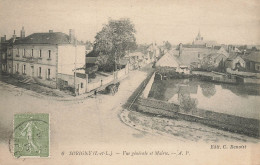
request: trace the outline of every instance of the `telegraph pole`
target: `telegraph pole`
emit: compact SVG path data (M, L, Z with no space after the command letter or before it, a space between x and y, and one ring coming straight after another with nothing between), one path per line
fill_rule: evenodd
M75 56L74 61L74 91L75 95L77 95L76 82L76 67L77 53L77 41L75 36L74 41L75 50L75 54L74 58Z

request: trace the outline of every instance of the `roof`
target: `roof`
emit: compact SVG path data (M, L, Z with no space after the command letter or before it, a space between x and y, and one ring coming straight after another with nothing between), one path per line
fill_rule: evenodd
M142 52L132 52L134 53L130 53L129 56L130 57L136 56L141 57L144 55Z
M122 65L127 65L128 61L128 59L124 58L120 58L119 60L119 64Z
M86 57L98 57L99 55L99 53L93 50L87 54L86 53Z
M179 51L175 50L170 52L172 53L172 54L182 62L182 64L189 65L193 62L199 62L199 59L198 54L200 54L200 58L202 58L211 52L213 51L211 49L203 48L204 49L200 48L186 48L184 49L183 49L182 53L179 57Z
M236 59L234 58L238 57L238 54L234 52L230 52L229 55L228 59L231 60Z
M51 33L34 33L24 38L20 39L16 41L15 40L15 44L69 44L69 36L67 34L60 32L53 32Z
M250 61L259 62L260 64L260 53L258 50L257 52L253 52L246 56L242 57L244 59Z
M176 68L179 67L179 66L181 63L176 57L168 53L166 53L166 54L162 56L158 62L157 61L156 66L165 67L172 67Z
M6 46L11 45L15 42L16 42L21 38L19 37L14 37L16 38L13 37L11 38L10 39L0 43L2 44L0 45L5 45Z
M92 64L96 63L97 59L97 57L88 57L87 55L86 59L86 63L94 63Z
M225 55L227 57L229 57L229 53L226 51L224 47L220 47L222 48L218 49L217 53Z

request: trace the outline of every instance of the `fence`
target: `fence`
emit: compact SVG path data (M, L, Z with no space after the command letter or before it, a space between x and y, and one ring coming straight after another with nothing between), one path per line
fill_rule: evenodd
M108 85L108 84L114 82L112 81L117 81L126 77L127 76L129 71L128 72L128 67L125 68L120 70L113 73L114 74L107 77L101 78L94 82L91 82L87 83L86 90L86 92L89 92L100 87Z
M154 72L151 78L147 84L142 94L143 99L144 98L147 98L152 87L152 85L154 81L155 74Z
M238 71L236 70L234 71L229 68L228 67L226 71L231 74L234 74L242 76L251 76L255 77L260 78L260 73L245 72Z

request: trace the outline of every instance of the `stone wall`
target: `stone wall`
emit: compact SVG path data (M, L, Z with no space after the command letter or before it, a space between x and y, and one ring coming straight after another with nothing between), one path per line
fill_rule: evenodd
M206 110L198 109L197 110L192 112L193 113L187 113L180 111L179 107L180 106L175 104L163 101L159 101L159 100L139 98L136 103L137 109L139 111L153 114L165 116L167 117L178 118L194 122L198 122L207 125L220 129L227 130L232 132L239 133L254 137L259 137L259 134L260 124L259 120L247 118L215 112Z
M153 74L146 86L142 94L143 99L144 98L147 98L152 87L154 81L155 75L155 73L153 73Z

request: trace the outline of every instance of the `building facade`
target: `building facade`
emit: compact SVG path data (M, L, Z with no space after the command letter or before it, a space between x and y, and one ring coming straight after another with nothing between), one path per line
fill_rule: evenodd
M36 82L49 87L56 88L64 88L69 87L74 89L76 94L80 94L85 92L86 87L86 80L76 76L76 72L81 72L78 74L85 74L85 70L82 68L85 64L85 45L78 45L75 36L74 30L70 30L69 35L59 32L54 32L50 29L49 33L34 33L26 37L21 35L20 40L15 40L12 44L7 47L7 73L34 79Z

